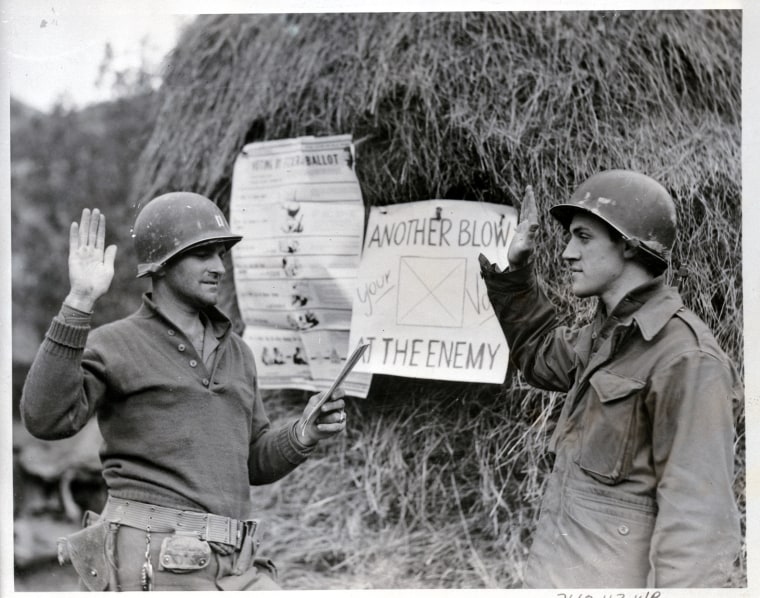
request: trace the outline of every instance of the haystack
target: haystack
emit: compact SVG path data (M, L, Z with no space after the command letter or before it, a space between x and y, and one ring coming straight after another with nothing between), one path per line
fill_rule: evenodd
M201 16L185 31L166 66L158 124L141 160L132 201L138 205L164 191L186 189L206 194L227 210L234 159L245 142L291 137L351 133L358 144L357 171L367 207L434 198L511 203L533 184L541 215L593 172L610 168L633 168L659 179L676 198L680 226L671 278L743 372L741 248L741 11L624 12L229 15ZM520 567L530 541L548 462L545 446L560 397L527 388L512 371L503 386L443 383L377 376L367 400L351 403L350 433L272 489L266 507L277 529L269 547L290 573L288 587L510 587L520 583ZM542 222L539 264L550 296L568 315L568 322L585 320L595 306L569 296L560 264L561 230L547 216ZM737 493L743 506L744 470L743 405L737 405ZM275 415L301 406L282 392L268 399ZM228 288L226 306L236 316L233 281Z

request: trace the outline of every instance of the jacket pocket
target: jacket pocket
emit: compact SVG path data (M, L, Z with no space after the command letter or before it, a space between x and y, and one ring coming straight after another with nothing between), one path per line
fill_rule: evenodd
M576 491L569 489L563 502L561 524L563 533L562 542L555 547L552 568L563 569L568 579L563 580L567 586L582 587L645 587L649 570L649 553L656 517L656 507L653 500L643 497L614 496L605 488L598 491Z
M578 464L585 473L604 484L613 485L624 479L630 470L635 441L637 400L647 383L641 380L621 375L609 370L599 370L591 376L589 381L593 391L583 416L583 426L580 455Z

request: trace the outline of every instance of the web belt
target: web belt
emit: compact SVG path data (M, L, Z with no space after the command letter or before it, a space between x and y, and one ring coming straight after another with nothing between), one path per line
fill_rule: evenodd
M197 534L201 540L223 543L240 548L249 521L242 521L208 513L180 510L128 500L109 497L101 517L106 520L115 522L126 526L153 532L188 532Z

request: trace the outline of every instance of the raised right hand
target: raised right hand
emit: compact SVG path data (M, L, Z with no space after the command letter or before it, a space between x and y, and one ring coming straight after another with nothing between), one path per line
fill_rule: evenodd
M114 244L105 248L105 216L96 209L91 212L86 207L81 214L81 223L73 222L70 229L68 266L71 289L64 302L71 307L89 312L98 298L105 294L110 286L114 272L114 261L117 249Z
M535 250L535 238L538 227L538 220L534 194L531 186L527 185L522 203L516 201L516 207L519 213L516 231L508 250L508 260L510 265L510 269L516 269L524 266L531 258Z

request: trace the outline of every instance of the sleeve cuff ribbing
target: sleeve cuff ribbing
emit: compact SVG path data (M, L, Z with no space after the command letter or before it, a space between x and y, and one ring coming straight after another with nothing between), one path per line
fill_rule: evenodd
M54 347L63 352L75 352L84 350L90 329L90 325L78 326L65 323L61 318L57 317L52 320L52 322L45 336L45 343L50 348Z
M303 462L309 456L313 453L317 445L313 445L309 446L305 445L298 440L296 432L296 427L298 419L291 424L284 426L279 433L278 445L284 457L290 462L296 464Z

